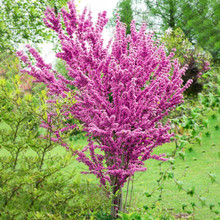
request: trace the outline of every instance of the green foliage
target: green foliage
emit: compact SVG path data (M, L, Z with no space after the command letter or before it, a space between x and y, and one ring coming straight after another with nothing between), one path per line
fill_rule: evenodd
M175 219L174 216L170 215L172 214L168 212L169 211L161 208L159 203L157 202L154 207L153 209L150 209L146 206L145 205L143 209L140 209L131 213L120 213L119 216L118 220L154 220L156 219L161 220L171 220Z
M3 76L8 77L15 75L13 74L18 74L19 72L18 65L19 67L19 59L15 56L13 54L5 53L0 53L0 70Z
M55 67L57 72L58 72L63 75L66 79L71 80L72 80L72 76L71 78L68 74L68 70L66 68L64 61L60 59L57 59L56 61L56 65ZM73 85L69 85L69 88L72 90L74 90L74 86Z
M103 194L98 186L89 183L89 181L81 180L75 176L75 170L65 172L66 169L70 169L70 165L73 161L72 155L64 154L61 156L55 155L52 157L46 157L45 166L41 171L37 168L39 156L20 157L18 162L20 168L12 171L12 170L9 164L13 161L8 157L0 157L0 172L1 176L0 183L0 215L1 219L78 219L82 219L94 215L108 205L107 197Z
M159 1L145 1L145 2L153 17L162 21L160 26L165 30L169 27L175 29L179 27L183 30L187 38L189 38L191 42L195 42L199 45L204 49L209 51L212 55L215 62L220 59L220 41L218 29L219 29L220 14L219 10L216 9L220 7L220 4L218 0L206 1L208 0L199 0L195 1L185 0L178 1L174 0L161 0Z
M182 30L178 28L174 30L171 29L167 30L162 40L166 48L168 54L172 53L174 49L174 58L177 58L179 62L182 67L186 65L187 65L187 69L185 73L182 78L183 80L183 84L184 84L190 79L194 80L193 81L189 88L185 91L185 94L193 96L197 95L198 93L202 91L203 86L201 82L202 75L210 69L211 54L207 52L206 52L201 48L192 44L186 37Z
M67 3L67 0L43 0L39 1L35 0L18 0L14 1L6 0L2 0L0 4L0 51L2 52L8 50L13 51L19 43L27 43L27 41L31 41L34 43L42 43L51 39L53 33L48 31L43 23L44 12L47 6L52 7L58 14L59 9Z
M206 128L205 135L210 138L210 132L206 130L209 128L209 123L206 116L211 114L211 118L215 119L219 116L220 100L220 95L216 92L216 88L218 88L220 84L213 82L210 78L209 83L209 88L205 89L203 93L200 93L197 100L190 100L190 99L180 106L179 106L174 114L174 118L172 120L172 126L175 133L175 141L178 148L182 149L188 143L193 144L197 142L201 145L201 137L202 133ZM213 74L209 77L215 78L214 77L215 70L212 70ZM215 129L218 130L218 125Z
M175 29L168 29L165 34L161 40L164 44L167 50L167 54L170 54L172 51L174 47L175 49L174 58L178 58L179 63L180 61L181 66L184 66L185 64L189 64L188 59L189 59L192 53L196 62L196 65L200 71L203 67L204 63L204 61L210 61L211 59L211 54L203 50L202 48L192 44L189 40L184 33L181 28L177 28Z
M135 10L133 8L133 13L127 13L126 9L125 11L120 10L119 3L116 8L118 10L120 15L122 18L124 13L127 17L123 22L125 22L127 26L129 25L133 15L135 14L135 20L141 20L145 19L148 24L149 25L160 34L162 33L170 27L175 30L177 28L181 28L188 39L191 43L196 44L203 48L211 53L214 62L219 62L220 58L220 37L219 33L220 19L220 11L218 10L220 7L220 2L217 0L198 0L194 1L186 0L156 0L158 1L150 0L133 0L132 3L136 2L139 4L145 4L147 8L143 11L140 7ZM128 1L123 1L126 5L122 6L125 8L129 6ZM128 17L130 15L130 20Z
M117 19L116 16L116 12L120 17L120 21L126 24L126 34L130 34L130 24L133 19L132 1L133 0L120 0L117 4L116 8L118 8L113 11L113 16L109 21L109 26L115 26L115 20Z
M102 211L108 205L108 199L100 187L90 183L90 180L82 180L76 176L75 171L71 167L75 161L73 156L74 146L68 151L58 145L63 142L57 142L52 141L53 136L52 127L62 126L61 120L62 114L57 114L55 118L51 118L50 123L48 123L48 111L52 109L59 111L61 104L66 104L59 101L54 104L47 104L46 99L46 93L43 89L40 95L25 93L20 86L21 85L20 76L16 75L12 78L4 79L0 79L0 219L79 219L88 218ZM49 125L46 129L38 127L43 121ZM70 137L68 132L62 136L62 140ZM68 98L62 102L69 102Z
M1 76L3 77L7 80L11 81L11 80L16 74L19 75L20 75L19 70L20 65L19 63L19 59L12 53L0 53L0 73L1 71L0 78ZM21 86L21 93L25 91L30 93L35 94L39 93L47 87L43 84L33 84L32 81L34 79L29 76L28 78L26 75L21 75L19 79L20 85L18 85L20 89Z

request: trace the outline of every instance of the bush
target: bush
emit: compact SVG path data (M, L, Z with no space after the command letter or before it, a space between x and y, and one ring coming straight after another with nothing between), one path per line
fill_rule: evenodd
M21 88L21 82L19 74L11 79L0 79L0 179L0 219L72 219L87 218L103 210L108 204L108 200L99 187L86 180L82 180L76 177L76 172L71 167L75 160L73 156L72 148L67 151L61 147L62 141L57 142L55 134L53 132L53 128L61 125L60 117L49 117L47 111L55 106L58 113L60 101L53 104L46 102L46 97L44 89L39 96L23 92ZM61 140L69 138L69 132L64 133ZM45 128L39 127L40 124Z
M183 84L184 84L190 79L194 80L193 81L191 85L185 92L186 95L196 95L201 92L203 88L203 84L200 79L201 75L205 73L206 71L210 69L209 65L210 65L209 61L211 60L211 55L198 46L194 45L186 38L184 33L183 32L180 28L178 28L174 30L170 29L167 30L166 33L162 39L167 51L167 54L173 52L175 53L174 58L177 58L179 62L182 67L186 65L188 66L186 71L182 78L183 80Z

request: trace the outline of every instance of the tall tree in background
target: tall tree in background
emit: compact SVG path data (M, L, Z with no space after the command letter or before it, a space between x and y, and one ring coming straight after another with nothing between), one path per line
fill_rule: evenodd
M161 26L163 30L165 30L170 27L170 28L175 29L179 27L183 30L186 36L192 43L196 43L212 54L214 63L215 62L219 61L220 57L220 9L220 0L193 0L195 1L187 0L159 0L153 1L145 0L147 7L150 11L152 16L156 18L161 20Z
M53 8L56 14L58 13L59 9L67 3L67 0L19 0L15 1L7 0L2 0L0 3L0 52L13 51L17 44L26 42L30 40L34 43L41 43L47 41L52 37L52 33L45 29L45 27L43 24L44 10L45 12L47 5Z
M158 31L158 21L160 24L160 30L164 31L170 27L171 29L181 28L186 36L192 43L197 44L212 54L214 62L219 62L220 58L220 9L220 0L193 0L195 1L187 0L136 0L137 3L144 3L148 8L144 11L133 12L138 16L145 17L141 14L147 14L148 18L149 17L153 18L152 26L154 23ZM126 0L123 1L123 7L125 8L129 6ZM122 14L118 3L118 12L121 17L124 15ZM124 10L123 12L128 16L130 15ZM120 20L126 23L128 27L126 20ZM135 2L134 0L131 2Z
M115 26L116 14L117 12L120 16L120 20L121 22L126 24L126 34L130 34L130 26L131 22L133 19L133 13L132 4L132 0L120 0L117 4L117 5L114 11L113 9L113 18L111 18L109 22L109 26Z

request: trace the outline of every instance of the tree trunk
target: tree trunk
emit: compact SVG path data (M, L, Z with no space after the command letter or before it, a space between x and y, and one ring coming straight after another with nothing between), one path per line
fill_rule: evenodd
M175 27L175 4L173 0L170 0L169 3L169 25L173 30Z
M122 189L121 187L116 185L117 186L113 186L112 191L113 196L112 200L111 213L112 218L115 219L118 217L118 213L119 211L123 211L123 198Z

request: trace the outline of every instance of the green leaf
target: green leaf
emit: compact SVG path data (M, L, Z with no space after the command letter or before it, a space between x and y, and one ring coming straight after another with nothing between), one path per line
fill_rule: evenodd
M173 179L174 175L174 173L169 171L167 172L168 178Z
M182 208L184 211L187 206L186 204L182 204Z
M192 198L195 193L195 187L193 185L193 187L187 190L187 194L191 196Z
M178 154L182 160L185 160L185 153L183 151L179 151Z
M201 144L202 138L200 136L196 136L195 139L200 146Z
M205 132L206 137L210 137L211 135L209 131Z
M146 210L148 210L150 208L146 205L145 205L142 207Z
M192 208L196 207L196 204L193 202L189 203L191 204Z
M206 198L205 197L201 197L199 198L202 206L205 206L206 202Z
M122 216L122 220L129 220L130 219L128 214L124 213L122 213L121 218Z
M211 211L215 206L214 204L210 204L209 207Z
M207 128L208 127L208 123L209 123L207 119L203 119L202 122L203 125Z
M183 188L183 182L181 181L176 181L176 183L178 187L179 191L180 190Z
M212 183L216 182L216 174L214 173L208 173L208 175L210 178Z
M146 192L143 194L147 197L151 197L152 195L150 193Z
M187 141L185 141L181 140L180 145L181 150L187 143Z
M217 117L217 115L216 114L212 114L211 118L214 119L218 118Z

